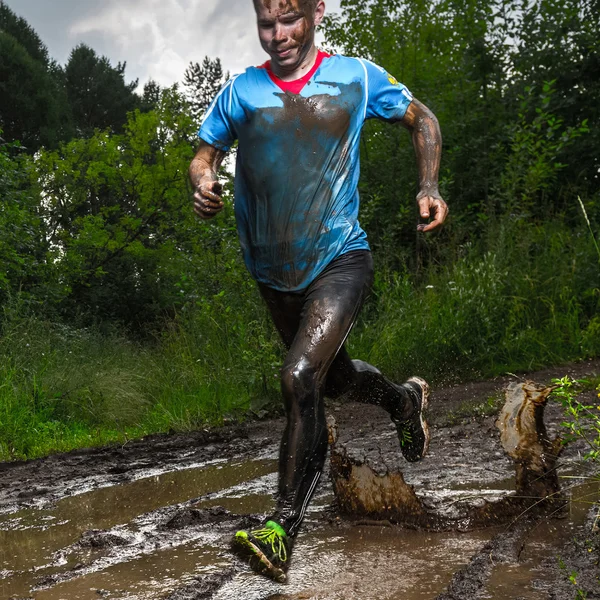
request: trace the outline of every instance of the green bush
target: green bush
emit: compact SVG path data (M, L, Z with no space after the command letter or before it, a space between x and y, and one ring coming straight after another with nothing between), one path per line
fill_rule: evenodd
M431 269L424 281L417 285L409 274L378 274L369 308L351 341L352 353L372 362L398 380L417 372L436 382L449 382L554 364L597 354L596 314L600 308L600 273L593 260L594 249L589 237L558 224L538 225L521 221L506 219L490 229L488 247L465 247L462 256L448 266Z

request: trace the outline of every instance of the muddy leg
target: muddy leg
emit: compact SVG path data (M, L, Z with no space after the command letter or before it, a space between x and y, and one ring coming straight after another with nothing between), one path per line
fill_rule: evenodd
M410 417L413 411L413 404L405 387L392 382L387 378L375 367L361 360L351 360L344 346L338 353L328 373L325 388L325 395L334 398L344 394L348 394L348 399L352 401L376 405L381 407L397 420L402 420Z
M279 483L279 500L274 520L278 521L291 536L296 533L318 482L323 466L327 449L327 433L324 408L323 391L326 375L345 340L359 312L371 282L372 272L372 260L369 252L352 252L337 259L315 280L304 294L298 324L282 369L281 383L287 418L287 423L280 450ZM292 295L261 288L284 342L288 342L295 325L295 318L285 318L285 308L297 303L298 297L283 298Z
M381 407L397 419L409 418L414 405L407 398L406 390L390 381L373 366L363 361L351 359L343 343L327 372L323 394L330 398L336 398L349 393L349 399L353 401L374 404ZM274 323L286 348L289 350L299 329L305 294L278 291L259 284L260 291L267 305ZM368 293L371 284L368 264L365 268L357 270L359 283L363 279L364 292L362 302ZM340 286L342 290L344 284L350 285L351 281L342 281ZM320 278L328 279L327 271Z

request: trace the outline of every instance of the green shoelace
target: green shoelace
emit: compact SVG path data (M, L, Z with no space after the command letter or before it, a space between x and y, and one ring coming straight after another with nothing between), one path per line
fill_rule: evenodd
M262 543L267 545L270 544L273 554L284 564L287 560L287 549L284 540L286 535L282 528L277 524L269 521L264 528L257 530L251 532L253 537ZM272 527L268 525L272 523Z

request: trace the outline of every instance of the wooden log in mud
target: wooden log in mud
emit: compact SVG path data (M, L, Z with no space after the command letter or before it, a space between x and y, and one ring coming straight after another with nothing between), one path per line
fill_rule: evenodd
M344 514L360 521L387 521L411 526L435 529L467 529L508 522L525 512L545 510L558 501L560 489L556 469L560 440L550 440L544 424L544 409L552 387L542 386L529 381L510 383L505 392L505 403L495 424L501 435L488 436L486 443L495 445L496 455L505 452L514 464L516 485L514 491L492 501L474 485L473 491L468 500L459 502L447 491L452 489L453 482L447 479L445 473L456 472L456 468L446 464L439 450L436 464L431 466L439 472L439 490L422 490L410 475L414 466L399 459L389 461L389 451L356 452L356 440L341 440L334 418L329 420L332 483L339 511ZM469 478L468 464L463 466L468 470L464 474L465 479ZM439 435L450 435L449 429ZM437 494L436 501L430 499ZM473 460L478 458L474 451ZM374 440L375 447L380 442Z

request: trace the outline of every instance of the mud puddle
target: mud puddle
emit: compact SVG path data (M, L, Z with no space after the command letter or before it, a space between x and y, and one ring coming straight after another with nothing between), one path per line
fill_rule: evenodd
M223 600L432 600L446 588L453 575L499 531L497 527L468 532L429 533L385 525L351 525L335 518L329 523L322 518L333 498L324 486L307 516L306 532L298 538L288 584L282 585L267 581L251 573L228 552L228 540L237 527L237 521L204 523L193 532L191 524L174 526L165 543L153 549L153 541L160 541L160 535L143 529L161 530L181 513L156 511L143 516L127 529L150 537L150 544L136 552L134 539L124 548L116 547L116 560L110 565L109 547L77 545L61 555L64 562L45 569L22 572L0 583L0 598L33 598L37 600L85 600L93 598L111 598L123 600L158 600L206 575L233 574L210 595L199 597ZM496 600L518 599L545 600L550 580L544 579L546 561L555 559L562 543L583 521L592 501L600 495L600 482L574 487L565 519L544 519L529 533L518 564L496 566L481 598ZM203 499L178 505L181 510L207 510L217 503L254 514L270 511L273 501L270 494L257 492L273 486L275 477L260 475L269 465L257 465L251 462L234 466L259 477L206 495ZM67 580L44 581L39 576L57 574L68 573ZM125 535L125 528L118 526L103 533L109 536ZM188 532L188 541L178 535L179 529ZM248 488L255 491L247 496L238 495Z
M261 600L323 599L334 600L415 600L432 599L446 587L455 570L464 564L493 534L491 530L460 534L453 533L431 534L392 527L358 526L342 532L322 531L301 537L294 551L293 565L286 585L262 581L247 572L240 572L213 596L213 600L230 600L234 599Z
M126 523L138 516L162 507L186 501L274 472L276 468L276 461L264 460L213 465L206 467L173 472L138 480L134 482L96 490L60 500L54 507L47 509L27 509L0 518L0 530L1 564L4 569L16 570L26 568L48 558L48 554L67 544L75 542L84 531L92 529L107 529L121 523Z
M560 568L561 548L565 541L576 535L578 528L584 524L589 514L591 506L600 499L600 479L581 485L577 485L572 489L565 491L569 495L566 518L545 519L529 532L517 564L495 566L486 587L486 591L480 598L488 600L505 600L511 598L519 598L523 600L547 600L549 591L553 585L553 578L551 574L556 568ZM553 565L554 569L547 569Z
M106 568L100 571L79 577L44 590L38 591L29 596L38 600L86 600L92 598L115 598L132 600L155 599L163 598L170 590L190 582L195 574L226 568L228 563L220 556L222 549L200 543L191 543L172 549L166 549Z
M276 461L267 459L214 464L203 467L181 470L141 479L115 486L102 488L65 498L46 508L28 508L0 516L0 598L26 594L45 576L50 576L70 568L75 570L82 565L96 562L101 567L103 549L115 546L134 546L145 541L145 529L154 527L152 514L158 511L156 519L163 517L160 509L206 497L206 506L231 504L232 508L253 509L270 506L271 497L257 494L245 498L235 497L235 489L249 489L253 482L273 473L277 469ZM132 562L125 567L117 557L112 561L120 564L119 572L124 577L111 575L108 579L119 580L122 589L127 589L138 573L138 580L146 567L139 566L153 562L147 556L139 563L135 551L130 554ZM202 564L201 556L210 555L212 564L218 564L210 550L203 546L196 548L192 546L181 551L181 556L191 556L189 564ZM167 564L165 578L171 568L175 570L182 564L181 558L174 559L165 555L156 560ZM69 592L64 598L87 597L102 576L93 577L83 597L76 591ZM80 543L86 531L109 530L108 536L88 539L88 543ZM229 492L232 497L210 498ZM63 597L46 594L38 597ZM168 541L158 545L168 546Z
M465 565L493 537L507 528L494 527L468 532L428 533L387 526L356 526L342 531L321 531L301 537L294 551L294 560L287 585L265 582L242 570L210 598L217 600L245 599L250 600L433 600L446 589L454 573ZM494 600L546 600L553 582L547 568L549 563L558 563L561 547L585 521L592 501L600 499L600 482L577 486L569 492L563 518L555 518L551 515L537 523L528 534L516 564L496 564L488 583L476 598Z

